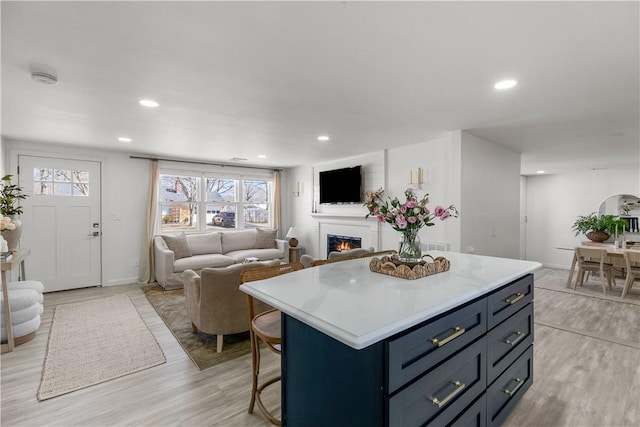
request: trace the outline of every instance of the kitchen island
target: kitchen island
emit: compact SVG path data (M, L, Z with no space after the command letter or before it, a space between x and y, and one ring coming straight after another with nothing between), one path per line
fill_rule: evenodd
M371 272L367 258L340 262L307 269L263 281L251 282L241 286L241 290L281 310L283 314L282 400L283 424L291 426L388 425L499 425L532 383L533 303L533 271L540 267L540 263L474 255L433 251L432 256L444 256L452 262L450 271L415 280L407 280Z

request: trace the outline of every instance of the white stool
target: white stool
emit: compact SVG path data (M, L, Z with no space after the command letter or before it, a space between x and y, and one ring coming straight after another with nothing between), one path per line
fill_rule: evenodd
M43 285L39 282L29 281L33 283L25 283L23 288L20 282L13 282L14 284L9 286L9 300L12 322L12 327L15 345L19 345L29 341L35 337L35 333L39 327L41 322L41 315L43 311L43 296L42 292L38 290ZM7 334L5 322L4 305L4 294L0 292L0 319L1 331L0 338L4 343L7 339Z

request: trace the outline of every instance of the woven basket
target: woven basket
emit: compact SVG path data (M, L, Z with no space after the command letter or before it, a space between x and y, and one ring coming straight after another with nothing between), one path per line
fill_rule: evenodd
M596 230L598 231L592 231L586 234L586 237L590 240L594 242L603 242L607 240L610 236L610 234L606 232L601 230Z

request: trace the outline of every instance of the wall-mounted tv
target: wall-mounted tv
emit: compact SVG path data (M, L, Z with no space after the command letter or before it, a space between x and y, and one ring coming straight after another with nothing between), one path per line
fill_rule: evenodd
M319 183L320 195L319 200L321 204L356 203L361 203L362 199L361 182L362 184L361 170L361 166L323 171L319 172Z

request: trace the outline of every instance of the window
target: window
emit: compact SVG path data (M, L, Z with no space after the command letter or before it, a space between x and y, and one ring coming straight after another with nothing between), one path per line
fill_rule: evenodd
M41 168L34 168L33 174L34 190L34 195L63 196L77 196L84 197L89 196L89 172L85 171L59 169Z
M179 232L198 232L208 230L242 228L273 227L272 203L272 180L265 178L245 178L241 176L226 176L205 172L176 172L164 169L160 176L159 195L160 232L164 233Z

